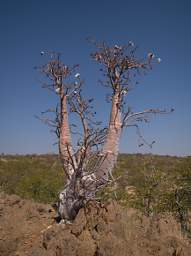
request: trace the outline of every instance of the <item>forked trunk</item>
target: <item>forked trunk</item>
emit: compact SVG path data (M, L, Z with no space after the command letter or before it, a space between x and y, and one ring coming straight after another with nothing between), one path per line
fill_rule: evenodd
M82 208L87 201L94 198L97 190L102 186L106 185L113 169L115 165L117 159L119 147L119 141L121 133L121 115L119 106L120 104L120 95L121 94L117 93L113 95L112 105L108 130L107 136L101 153L99 156L100 160L98 165L92 173L91 169L88 173L83 170L78 170L78 168L75 170L73 161L71 157L72 148L68 146L72 145L71 144L66 105L66 103L64 100L63 113L63 117L64 117L60 136L61 140L60 149L66 171L69 174L65 188L59 195L58 212L61 219L69 220L73 220L76 216L80 208Z

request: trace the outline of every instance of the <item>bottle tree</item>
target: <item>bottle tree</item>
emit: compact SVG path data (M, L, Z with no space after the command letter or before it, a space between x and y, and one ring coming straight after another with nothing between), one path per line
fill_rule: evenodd
M47 110L42 114L55 113L54 119L50 119L47 115L39 118L53 128L58 138L59 152L61 161L66 177L66 181L64 189L59 194L57 208L60 218L67 221L73 220L76 216L79 210L90 200L95 199L97 191L108 185L112 177L112 171L115 166L119 152L119 146L121 134L126 127L131 126L135 127L143 143L146 142L140 133L139 126L139 122L148 122L151 114L164 114L170 111L155 109L148 109L138 112L133 112L130 107L126 107L126 101L135 76L150 70L154 62L160 62L160 58L155 58L153 53L149 53L145 59L141 59L136 56L136 50L137 48L131 40L127 45L119 46L118 45L110 46L104 43L94 43L96 50L91 56L100 66L104 79L101 84L107 87L110 92L109 100L111 105L109 122L107 127L101 128L100 122L95 121L95 113L92 106L93 98L85 99L82 92L84 83L81 79L78 70L78 65L70 67L61 60L61 55L57 53L42 52L41 55L49 55L49 61L38 69L50 81L42 86L57 94L58 100L57 108ZM81 124L82 129L73 124L69 123L69 116L74 113ZM77 136L77 144L74 148L72 144L72 135Z

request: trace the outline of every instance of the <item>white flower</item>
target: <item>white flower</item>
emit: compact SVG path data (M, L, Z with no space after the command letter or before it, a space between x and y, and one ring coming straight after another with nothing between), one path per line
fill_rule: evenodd
M80 74L78 73L76 73L75 76L75 78L80 78Z
M153 58L155 57L154 53L148 53L148 58L154 59Z
M133 47L134 47L134 42L130 41L129 40L129 45Z
M122 47L117 45L115 45L114 48L116 50L122 50Z
M128 91L127 89L123 89L122 92L123 95L125 95L129 92Z
M59 86L58 88L55 89L55 92L59 94L60 90Z
M163 60L161 58L157 58L157 62L159 63Z

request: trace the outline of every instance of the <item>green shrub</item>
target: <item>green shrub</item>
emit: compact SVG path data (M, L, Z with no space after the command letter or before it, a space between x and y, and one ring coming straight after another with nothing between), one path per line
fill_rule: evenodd
M64 177L62 169L59 161L56 156L35 156L37 157L28 156L8 157L8 156L4 159L7 161L0 161L0 185L1 189L7 193L12 194L17 194L21 197L47 203L56 200L57 194L60 189L64 187Z

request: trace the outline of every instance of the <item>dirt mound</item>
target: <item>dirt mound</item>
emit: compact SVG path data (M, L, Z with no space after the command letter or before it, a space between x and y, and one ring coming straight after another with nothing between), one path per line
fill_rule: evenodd
M171 216L160 218L147 218L137 211L133 209L124 209L115 202L112 202L104 206L91 203L85 209L81 209L76 219L73 224L56 224L54 221L55 214L50 206L23 200L16 196L10 196L1 194L0 199L0 255L3 256L7 255L28 256L110 256L118 255L123 256L181 256L186 256L190 255L191 247L191 242L187 239L182 237L180 227Z
M7 195L1 192L0 197L0 256L11 255L11 256L16 255L17 250L23 248L27 250L33 245L36 240L39 241L40 235L42 230L47 228L47 226L53 224L55 214L53 210L50 205L46 205L32 202L33 201L24 200L19 197L15 195Z

